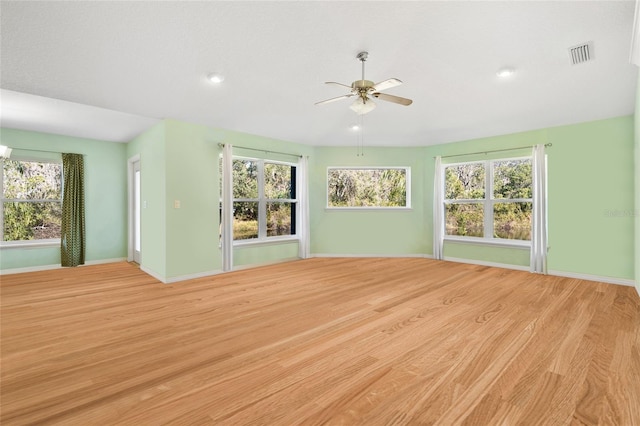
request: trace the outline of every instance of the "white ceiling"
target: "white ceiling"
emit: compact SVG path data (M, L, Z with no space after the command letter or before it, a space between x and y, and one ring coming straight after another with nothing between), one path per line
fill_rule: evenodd
M314 102L345 94L337 87L324 85L325 80L348 84L361 77L360 63L354 58L361 49L369 51L365 77L374 82L396 77L405 83L385 92L415 100L409 107L378 101L376 110L364 116L365 146L408 146L436 144L633 114L638 69L628 63L635 1L558 1L444 2L357 1L161 2L53 2L1 1L1 126L126 142L159 119L170 118L312 145L354 145L356 136L348 128L359 119L349 108L350 99L315 107ZM571 66L568 47L592 40L596 60ZM215 70L227 76L220 86L209 85L204 76ZM495 72L504 65L517 68L512 79L500 80Z

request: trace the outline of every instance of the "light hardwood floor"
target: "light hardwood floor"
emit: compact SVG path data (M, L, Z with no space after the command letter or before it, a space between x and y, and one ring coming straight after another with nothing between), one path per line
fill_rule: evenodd
M36 423L75 425L149 425L166 424L293 425L339 424L388 425L458 424L479 425L640 425L640 300L634 288L522 272L424 259L325 259L317 258L166 285L157 282L132 265L124 263L1 276L1 422L4 426Z

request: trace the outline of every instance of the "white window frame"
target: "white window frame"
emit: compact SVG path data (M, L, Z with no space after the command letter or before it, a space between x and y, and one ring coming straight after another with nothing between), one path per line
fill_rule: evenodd
M57 200L53 199L36 199L32 200L18 199L9 199L4 197L4 166L5 158L0 158L0 248L6 249L7 248L45 247L60 246L61 238L42 239L9 241L4 241L4 203L13 202L28 202L32 203L43 202L53 202ZM62 167L62 160L54 159L45 159L26 156L13 156L9 159L13 161L43 163L52 164L60 164ZM61 167L61 174L60 179L61 185L59 202L62 207L63 200L64 178L64 172Z
M297 175L300 166L296 163L244 156L233 155L232 160L236 160L251 161L257 163L258 194L258 198L233 198L232 202L258 202L258 237L233 241L234 246L265 244L294 241L298 241L298 227L297 223L299 215L299 208L298 201L300 189L296 183L296 199L272 199L265 196L265 189L264 167L265 163L289 166L294 168ZM296 217L296 234L274 236L267 236L267 215L266 207L268 202L274 202L289 203L293 204ZM297 183L297 176L295 177Z
M326 177L325 181L326 187L326 197L325 204L327 210L336 210L345 211L354 210L358 211L367 210L412 210L411 189L411 167L407 166L392 166L388 167L382 166L356 166L352 167L336 166L328 166L326 172ZM406 188L406 206L331 206L329 203L329 174L331 170L405 170Z
M445 199L442 207L443 211L442 217L443 221L442 225L444 230L443 237L445 241L456 242L460 242L485 245L487 244L499 246L522 248L528 248L532 245L530 240L519 240L494 237L494 206L499 203L533 202L533 198L504 199L494 198L493 189L494 163L498 162L526 160L533 161L532 156L523 156L521 157L495 158L496 159L450 163L442 164L441 173L443 197L446 192L446 168L462 165L477 164L483 164L485 168L485 197L476 199ZM448 235L446 233L446 206L452 204L483 204L483 237Z

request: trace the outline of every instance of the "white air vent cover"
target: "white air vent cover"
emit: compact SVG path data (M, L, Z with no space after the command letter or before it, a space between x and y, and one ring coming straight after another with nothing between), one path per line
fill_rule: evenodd
M570 55L572 64L574 65L582 63L593 60L594 56L593 42L586 43L575 46L569 48Z

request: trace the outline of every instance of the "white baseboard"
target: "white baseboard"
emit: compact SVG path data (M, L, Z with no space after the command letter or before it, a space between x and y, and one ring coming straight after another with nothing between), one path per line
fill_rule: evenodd
M59 264L53 264L49 265L41 265L21 268L17 268L0 270L0 275L6 275L19 273L34 272L49 270L62 269L67 267L63 267ZM121 258L103 259L100 260L86 261L84 265L79 265L79 267L102 264L111 263L121 262L126 261L126 257Z
M433 258L433 255L419 254L344 254L322 253L314 253L309 256L312 258L352 258Z
M293 257L291 258L286 258L257 264L243 265L238 266L233 268L233 271L240 271L259 267L263 266L267 266L277 264L294 261L302 259L298 257Z
M635 280L619 278L569 272L553 270L549 270L547 274L561 277L572 278L590 281L602 282L612 284L630 286L635 286ZM451 257L445 257L444 260L454 262L509 269L529 272L529 266L517 265L494 262L476 260ZM385 257L413 257L434 258L429 254L390 255L386 254L374 255L350 254L336 254L314 253L311 257ZM640 287L637 287L639 293L640 295Z
M166 279L162 279L156 275L147 271L143 271L166 284L170 284L188 280L200 278L217 275L225 273L225 271L221 270L214 270L200 273L192 274L185 275ZM274 261L267 262L256 264L246 265L242 265L234 268L231 272L238 271L276 264L288 262L296 260L300 260L300 258L296 257L294 258L287 258Z
M140 270L151 276L164 284L171 284L183 281L200 278L216 275L223 273L223 270L218 270L208 271L197 273L168 278L160 275L149 269L141 265Z
M166 278L145 267L142 265L140 265L140 270L144 272L157 280L163 283L167 283L166 280Z
M547 274L551 275L569 278L581 279L582 280L602 282L612 284L622 285L629 286L635 286L635 281L630 279L617 278L615 277L600 276L585 274L553 270L549 270Z
M634 286L635 282L632 280L612 277L600 276L585 274L553 270L547 270L548 275L579 279L583 280L601 282L619 285ZM528 271L530 270L529 266L516 265L482 261L478 261L470 259L453 258L447 257L443 260L463 263L467 263L493 267L503 268L524 271Z
M601 276L563 271L549 270L547 274L556 276L628 286L635 286L640 296L640 287L636 285L634 280L613 277ZM216 275L224 273L222 270L215 270L169 278L163 277L140 265L141 270L161 282L167 284L193 279ZM335 258L342 257L365 258L372 257L405 258L409 257L416 258L434 258L429 254L404 254L400 255L378 254L334 254L314 253L309 257L318 257ZM450 257L447 257L443 260L448 261L524 271L529 271L529 267L525 266ZM0 275L5 275L49 270L62 269L63 267L57 263L52 265L41 265L29 267L8 269L0 270ZM257 264L245 265L235 267L233 271L239 271L264 266L292 261L301 259L296 257ZM88 261L79 267L94 265L127 261L125 257L117 258Z
M194 279L217 275L225 273L223 270L215 270L169 278L164 277L140 265L140 269L144 272L161 282L165 284L171 284ZM265 266L299 260L301 258L296 257L294 258L288 258L267 262L257 264L243 265L235 267L231 272L240 271Z
M212 276L221 274L225 271L219 270L211 270L213 271L208 271L192 274L183 275L181 276L168 278L164 283L169 284L175 283L183 281Z
M529 266L518 265L501 263L469 259L450 257L444 257L443 260L448 261L459 263L473 264L477 265L507 269L517 270L522 271L529 271Z

